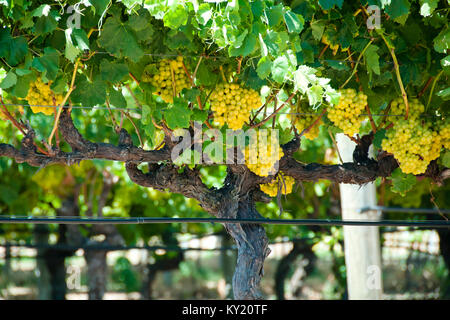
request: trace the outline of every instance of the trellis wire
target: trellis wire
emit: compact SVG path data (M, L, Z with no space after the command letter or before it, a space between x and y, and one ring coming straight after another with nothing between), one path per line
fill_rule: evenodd
M58 108L61 106L47 105L41 105L19 104L6 104L5 102L4 106L9 106L20 107L18 106L27 107L39 107L54 108ZM67 109L71 108L74 109L80 109L101 110L108 110L107 107L98 107L74 106L70 106L66 105L60 107ZM364 113L362 114L358 114L358 116L365 116L386 117L404 117L404 114L368 114ZM322 113L316 113L300 112L302 113L294 112L279 112L276 114L299 115L309 115L318 116ZM115 107L113 108L109 108L112 111L129 111L133 110L136 111L140 111L140 108L129 108ZM438 117L438 115L421 114L422 117Z
M382 220L378 221L356 220L311 219L238 219L216 218L178 218L156 217L140 217L118 218L72 218L57 216L56 217L42 216L38 217L34 216L0 216L0 223L9 224L20 224L24 223L33 224L110 224L118 225L129 224L154 224L177 223L221 223L244 224L264 224L287 225L311 225L334 226L393 226L400 227L404 226L417 227L450 228L450 221L431 221L429 220L415 221Z
M450 209L446 209L420 208L409 208L395 207L373 206L367 206L358 210L358 213L364 213L368 211L379 211L388 212L409 213L414 213L435 214L450 214Z

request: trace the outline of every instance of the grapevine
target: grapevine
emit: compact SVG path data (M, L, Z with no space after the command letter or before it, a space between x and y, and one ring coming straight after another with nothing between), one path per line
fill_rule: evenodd
M178 95L183 89L190 87L190 82L188 76L187 76L183 66L183 57L179 56L175 60L167 59L163 59L158 62L156 66L158 73L152 76L148 72L144 72L142 79L142 81L151 83L157 89L155 94L160 96L166 103L173 103L173 97Z
M261 99L257 92L251 89L247 89L235 83L229 84L219 84L211 96L211 108L214 114L214 119L221 127L226 123L228 127L234 130L238 130L242 128L244 124L248 119L251 111L261 106Z
M341 96L338 104L328 109L328 118L338 127L343 130L345 134L352 136L358 132L361 124L364 118L360 116L364 110L367 103L367 96L362 92L356 93L355 89L344 89L340 91Z
M275 178L269 183L260 185L260 189L265 193L272 197L277 196L278 194L278 190L281 190L282 195L286 195L292 193L294 184L295 184L295 179L289 176L284 175L281 171L279 173L276 178Z
M27 94L26 99L30 105L33 112L36 113L42 112L46 115L51 115L55 112L55 108L43 106L57 106L61 104L64 98L62 95L56 94L51 90L50 86L52 82L44 83L40 77L37 80L31 83Z

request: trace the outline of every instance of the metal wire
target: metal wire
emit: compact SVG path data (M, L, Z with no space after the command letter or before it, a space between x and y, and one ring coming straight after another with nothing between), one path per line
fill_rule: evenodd
M428 220L416 221L407 221L385 220L376 221L360 220L344 220L322 219L240 219L214 218L178 218L156 217L140 217L118 218L85 218L81 217L75 218L64 217L34 216L0 216L0 223L9 224L74 224L78 225L83 224L112 224L116 225L133 224L154 224L177 223L222 223L245 224L263 224L286 225L311 225L334 226L371 226L422 227L445 228L450 228L450 221L432 221Z
M111 108L105 107L96 107L76 106L61 106L64 109L70 109L68 108L77 109L88 109L103 110L107 110L109 109L113 111L116 110L128 111L133 110L142 110L139 108L119 108L115 107ZM44 105L40 105L20 104L3 104L6 106L11 106L34 107L38 107L55 108L59 108L60 106Z
M379 211L388 212L409 213L414 213L435 214L450 214L450 209L445 209L423 208L409 208L395 207L373 206L367 206L358 210L358 213L363 213L369 211Z
M3 104L6 106L21 107L19 106L26 107L39 107L54 108L58 108L61 106L47 105L41 105L19 104L7 104ZM108 107L95 106L97 107L75 106L62 106L62 108L69 109L67 108L78 109L104 110L108 110ZM404 117L404 114L370 114L362 113L357 116L363 116L384 117ZM276 114L299 115L309 115L318 116L322 113L312 113L304 112L300 113L292 112L279 112ZM140 111L140 108L124 108L114 107L109 109L113 111L129 111L133 110L136 111ZM439 117L438 115L422 114L421 117Z

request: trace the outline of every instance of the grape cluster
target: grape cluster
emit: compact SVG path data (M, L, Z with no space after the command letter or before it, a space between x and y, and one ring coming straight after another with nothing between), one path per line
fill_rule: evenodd
M438 158L440 154L442 143L441 137L438 131L434 131L431 122L422 121L417 118L409 118L408 120L402 119L396 122L392 128L386 133L386 137L382 142L382 148L386 151L392 153L399 163L400 168L404 173L421 174L425 172L430 161Z
M269 183L265 184L261 184L260 187L261 191L272 197L277 196L278 194L278 190L280 190L282 194L286 195L292 193L294 184L295 184L295 179L289 176L284 175L281 171L280 171L276 178L275 178Z
M56 109L51 107L43 107L46 106L58 106L62 103L64 98L62 95L56 94L50 89L51 81L45 84L41 78L37 78L37 80L31 83L29 90L27 94L26 99L30 105L33 112L36 113L42 112L46 115L53 115Z
M300 133L305 129L310 127L317 119L319 115L311 114L311 110L309 110L301 106L299 106L293 109L293 113L289 114L288 117L294 125L298 132ZM310 128L308 132L304 133L304 135L307 139L312 140L316 139L319 134L319 127L323 124L322 117L317 124Z
M262 137L260 130L257 135L257 139L256 143L252 143L246 147L245 152L245 162L247 167L253 172L259 176L265 176L274 175L278 171L276 167L277 162L282 158L284 154L282 149L279 144L278 137L275 139L273 130L268 132L267 139Z
M450 149L450 118L446 118L445 120L439 120L437 124L437 127L439 131L441 140L442 140L442 144L445 149Z
M179 56L175 60L167 59L162 59L156 64L156 69L160 72L154 75L150 75L145 72L142 77L142 81L151 83L158 90L154 93L160 96L167 103L173 103L173 97L178 95L184 88L189 88L191 85L190 81L183 67L183 57Z
M367 104L367 96L362 92L356 93L355 89L345 89L340 91L341 96L338 104L328 109L328 118L338 127L343 130L345 134L352 136L358 132L361 124L364 118L360 116L364 109Z
M214 120L222 127L225 123L233 130L238 130L242 128L244 124L248 119L251 111L261 106L261 99L258 93L251 89L247 89L235 83L230 84L226 83L227 84L219 84L211 95L210 100L211 108L214 114Z
M409 108L409 113L408 118L414 119L424 112L424 105L420 103L421 102L417 99L413 99L409 101L408 100ZM405 115L406 111L406 107L403 98L400 97L395 99L391 102L390 111L391 114L398 115Z

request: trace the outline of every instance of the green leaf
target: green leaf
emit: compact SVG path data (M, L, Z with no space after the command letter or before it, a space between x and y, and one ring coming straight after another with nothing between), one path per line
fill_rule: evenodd
M438 0L420 0L420 6L421 4L420 10L420 14L425 17L430 16L438 6Z
M181 128L189 128L190 118L193 112L192 110L188 108L188 103L182 99L178 98L174 98L174 103L169 109L164 112L164 118L166 119L168 127L172 129Z
M73 63L77 57L81 52L81 50L77 48L73 45L72 39L71 37L72 29L69 29L65 30L66 41L65 52L65 57Z
M127 74L128 76L128 69L127 65L121 63L117 63L111 62L105 59L103 59L100 64L100 75L102 80L109 81L112 83L116 83L121 81Z
M317 21L312 22L311 24L312 34L315 40L320 41L322 38L325 28L325 21L315 20Z
M441 159L442 159L442 163L445 167L450 168L450 150L447 150L444 154Z
M435 94L440 97L445 101L446 101L450 99L450 87L447 88L442 90L440 90L440 91Z
M265 56L260 59L257 65L257 69L256 69L258 76L262 79L263 79L267 78L270 74L272 66L272 61L268 58L270 57Z
M98 40L99 45L118 58L127 57L135 62L139 61L143 57L144 53L138 43L138 39L133 31L128 25L127 23L122 23L119 17L115 16L108 18L103 26L103 30L99 39Z
M290 64L287 57L283 55L284 56L281 56L277 57L273 63L271 70L272 74L272 79L277 82L279 83L283 83L285 79L289 74L290 68Z
M206 25L211 18L213 13L213 11L207 3L202 3L199 7L196 13L196 17L198 22L202 25Z
M35 57L32 62L32 66L37 70L43 74L43 77L45 77L49 80L53 80L55 79L59 69L59 56L60 56L59 52L54 49L50 47L46 47L44 50L44 55L41 57Z
M186 24L188 20L188 12L186 8L184 6L180 5L175 5L177 6L172 6L164 15L163 19L164 23L165 26L170 28L173 29L177 29L181 26L186 25Z
M342 8L343 2L343 0L319 0L319 5L325 10L329 10L335 6L336 5L340 8Z
M400 168L398 168L393 171L392 176L388 178L392 180L392 185L391 190L394 192L402 194L400 195L405 195L405 193L412 189L412 188L416 183L417 179L416 178L413 174L406 174L402 172Z
M315 106L319 104L322 100L323 94L323 87L319 85L313 85L315 86L311 86L307 91L307 95L309 103L311 106Z
M106 9L110 1L111 0L88 0L95 9L95 14L99 16L101 16Z
M138 13L130 17L128 22L130 27L135 31L138 41L146 41L151 39L154 33L153 25L150 22L151 17L147 10L142 9L138 11Z
M434 50L440 53L446 53L450 46L450 28L446 27L448 28L444 28L434 40Z
M196 121L202 122L202 123L206 121L208 117L208 113L206 110L194 109L193 108L193 113L191 117L191 120Z
M383 129L379 130L375 133L374 138L372 143L375 148L381 149L382 140L386 137L386 129Z
M247 34L242 44L239 48L230 47L229 50L229 55L232 56L241 56L245 57L251 54L256 48L257 43L257 39L255 35L251 33Z
M17 83L17 77L15 73L11 70L7 73L7 75L6 76L1 83L0 86L1 89L7 89L13 86Z
M376 74L380 76L379 56L377 52L379 48L378 46L371 44L367 49L364 54L364 56L366 60L366 62L368 73L372 71Z
M118 108L126 108L127 106L127 102L122 93L121 90L117 90L117 91L111 88L110 87L109 94L109 100L112 105Z
M100 79L96 79L92 82L89 82L86 78L82 78L82 79L76 82L76 89L72 92L71 96L71 100L75 103L80 103L84 106L89 107L93 107L105 103L106 97L106 83Z
M407 16L409 13L410 8L410 4L409 0L383 0L382 2L386 4L384 8L386 13L392 18L390 19L396 19L402 16Z
M0 57L5 58L8 64L12 66L15 66L21 62L25 56L28 51L28 46L26 38L22 37L23 36L17 37L12 37L10 33L10 28L0 28Z
M302 16L298 15L291 11L287 11L284 15L284 19L289 32L292 33L299 33L303 30L304 24L304 20Z
M273 27L278 25L281 21L283 18L283 4L278 4L278 5L268 8L264 11L267 18L267 22L269 26Z
M82 29L73 29L71 34L72 38L74 41L74 43L78 49L83 50L89 50L90 46L89 44L89 40L87 37L86 32Z

